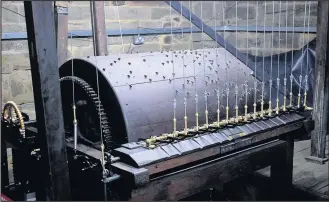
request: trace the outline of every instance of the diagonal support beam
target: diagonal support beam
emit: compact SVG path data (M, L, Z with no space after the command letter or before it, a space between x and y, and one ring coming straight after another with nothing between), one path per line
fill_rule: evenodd
M44 189L37 193L37 200L53 200L57 201L64 200L70 200L70 187L69 174L66 149L64 125L61 100L56 42L54 12L54 6L52 1L24 1L25 16L31 69L33 89L36 111L36 115L38 126L38 142L40 146L41 158L40 179L43 179L43 184L39 186Z
M254 66L254 62L250 60L247 56L239 51L237 51L235 47L231 44L228 42L212 28L205 23L188 9L183 6L178 2L180 1L164 1L179 13L189 20L191 15L191 21L194 25L200 29L202 29L202 25L203 27L203 32L206 34L220 45L220 46L225 47L226 44L226 50L233 55L244 64L248 67L250 68ZM181 12L182 9L182 14Z

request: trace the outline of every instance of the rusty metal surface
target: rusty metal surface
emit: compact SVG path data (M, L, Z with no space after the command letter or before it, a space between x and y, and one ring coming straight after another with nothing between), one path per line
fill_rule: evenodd
M199 124L205 124L205 103L204 92L207 91L208 97L209 122L216 121L217 99L216 90L220 91L221 119L225 117L226 98L225 91L225 82L229 83L229 98L230 116L234 115L233 111L235 104L235 83L237 77L238 83L238 101L240 112L243 113L245 101L244 86L245 80L249 82L248 95L248 101L249 111L252 111L252 105L254 100L252 91L254 79L250 74L250 69L241 63L232 55L228 53L223 49L206 49L190 51L168 51L148 53L125 54L74 59L74 65L80 67L75 69L74 75L85 80L97 90L95 66L99 72L100 90L100 96L103 104L112 118L112 127L114 135L114 139L120 139L120 143L136 141L140 138L145 138L155 135L173 132L173 101L175 95L177 102L176 114L177 122L177 129L183 129L184 103L185 92L187 96L187 105L188 127L195 126L195 94L198 93L198 100ZM61 76L71 75L71 67L69 61L60 68ZM258 82L257 102L260 107L260 83ZM229 68L226 77L225 64L225 51ZM196 83L193 79L196 74ZM183 78L183 66L185 76ZM265 91L265 99L268 97Z

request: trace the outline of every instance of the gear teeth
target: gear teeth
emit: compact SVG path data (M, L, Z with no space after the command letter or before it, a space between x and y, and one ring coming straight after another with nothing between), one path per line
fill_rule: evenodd
M107 151L112 151L112 141L111 128L109 125L108 119L102 104L97 94L91 86L85 81L75 76L68 76L60 78L60 81L72 81L80 85L85 91L88 96L91 100L94 105L94 106L98 112L99 117L101 125L101 129L103 134L103 138L105 145L106 152Z

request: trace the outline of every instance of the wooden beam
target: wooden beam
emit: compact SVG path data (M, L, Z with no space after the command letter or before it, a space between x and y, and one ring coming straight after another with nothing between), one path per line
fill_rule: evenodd
M103 1L91 1L90 3L91 13L91 17L93 37L94 50L95 56L103 56L108 55L107 44L107 36L105 24L105 20L104 3Z
M59 68L63 63L67 61L67 54L68 48L67 50L68 44L68 35L67 37L68 29L68 8L67 3L61 2L56 2L55 5L55 26L56 32L57 46L58 64Z
M216 186L220 186L227 182L252 173L253 171L261 169L277 162L282 162L281 159L285 159L286 142L282 141L275 141L262 145L222 157L218 159L215 159L200 165L187 168L184 170L167 176L159 177L159 179L154 179L144 187L132 190L131 201L146 201L169 200L179 200L185 198L208 188ZM281 180L286 176L282 176Z
M317 27L318 27L316 43L316 62L314 76L315 85L314 92L314 106L313 117L312 117L315 122L315 127L311 134L311 156L306 158L308 160L323 163L327 160L325 155L326 139L326 135L328 135L328 127L329 123L328 115L329 111L328 108L329 86L329 60L328 39L329 35L328 30L329 16L328 18L329 5L329 1L318 1L318 10Z
M57 56L54 13L54 6L52 1L25 1L24 4L27 33L31 68L33 89L36 112L36 117L38 125L38 141L40 144L42 171L40 174L44 180L43 184L45 196L41 196L37 194L37 200L70 200L70 187L65 140L64 126L61 99Z

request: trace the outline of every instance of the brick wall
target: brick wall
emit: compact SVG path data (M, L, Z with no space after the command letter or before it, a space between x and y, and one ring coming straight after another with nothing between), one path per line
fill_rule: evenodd
M229 2L217 2L215 7L213 2L203 2L203 19L211 26L217 25L246 26L248 21L250 26L260 25L273 26L293 26L292 16L294 16L294 26L304 26L305 13L303 1L296 1L296 9L293 10L292 1L287 3L283 2L280 7L279 1L274 3L274 14L273 11L273 2L267 2L266 9L263 1L259 3L257 19L256 18L256 2L239 1L237 8L238 12L236 15L236 10L235 1ZM172 26L175 30L179 27L186 27L190 26L189 20L181 19L179 14L172 9L171 17L169 7L166 3L159 1L121 1L117 2L105 1L106 29L119 29L120 25L122 29L155 28L171 27L171 18L173 22ZM19 104L33 102L33 98L27 41L2 41L2 96L3 102L12 100ZM200 33L196 33L192 35L188 34L175 34L173 40L170 35L145 36L145 44L138 46L132 45L132 36L118 37L108 37L108 46L109 54L123 52L122 41L125 52L142 52L164 50L170 49L172 40L174 49L196 49L202 47L202 39L204 47L215 47L216 45L210 38ZM282 52L288 50L295 49L299 49L310 40L314 39L315 35L301 34L295 33L294 37L290 34L281 33L279 38L278 33L273 33L274 41L272 42L272 33L265 33L265 39L262 33L257 33L257 41L255 33L247 33L239 32L237 36L238 40L237 46L239 50L256 54L256 43L258 48L258 54L270 55L272 44L274 48L274 53ZM2 32L26 32L23 2L18 2L2 1ZM69 3L69 30L90 30L91 26L89 2L74 2ZM93 55L92 39L90 38L69 40L68 55L79 56ZM316 16L317 2L312 2L310 16L310 26L316 26ZM193 11L197 16L201 17L201 3L194 1L191 6ZM226 32L225 37L229 42L235 45L236 34L233 32ZM187 1L182 4L189 9L189 2ZM224 15L225 22L222 14L223 6L226 11ZM120 24L118 18L117 9L118 7L120 18ZM271 22L274 16L274 24ZM308 22L308 18L306 18L306 26ZM286 24L286 15L288 16Z

